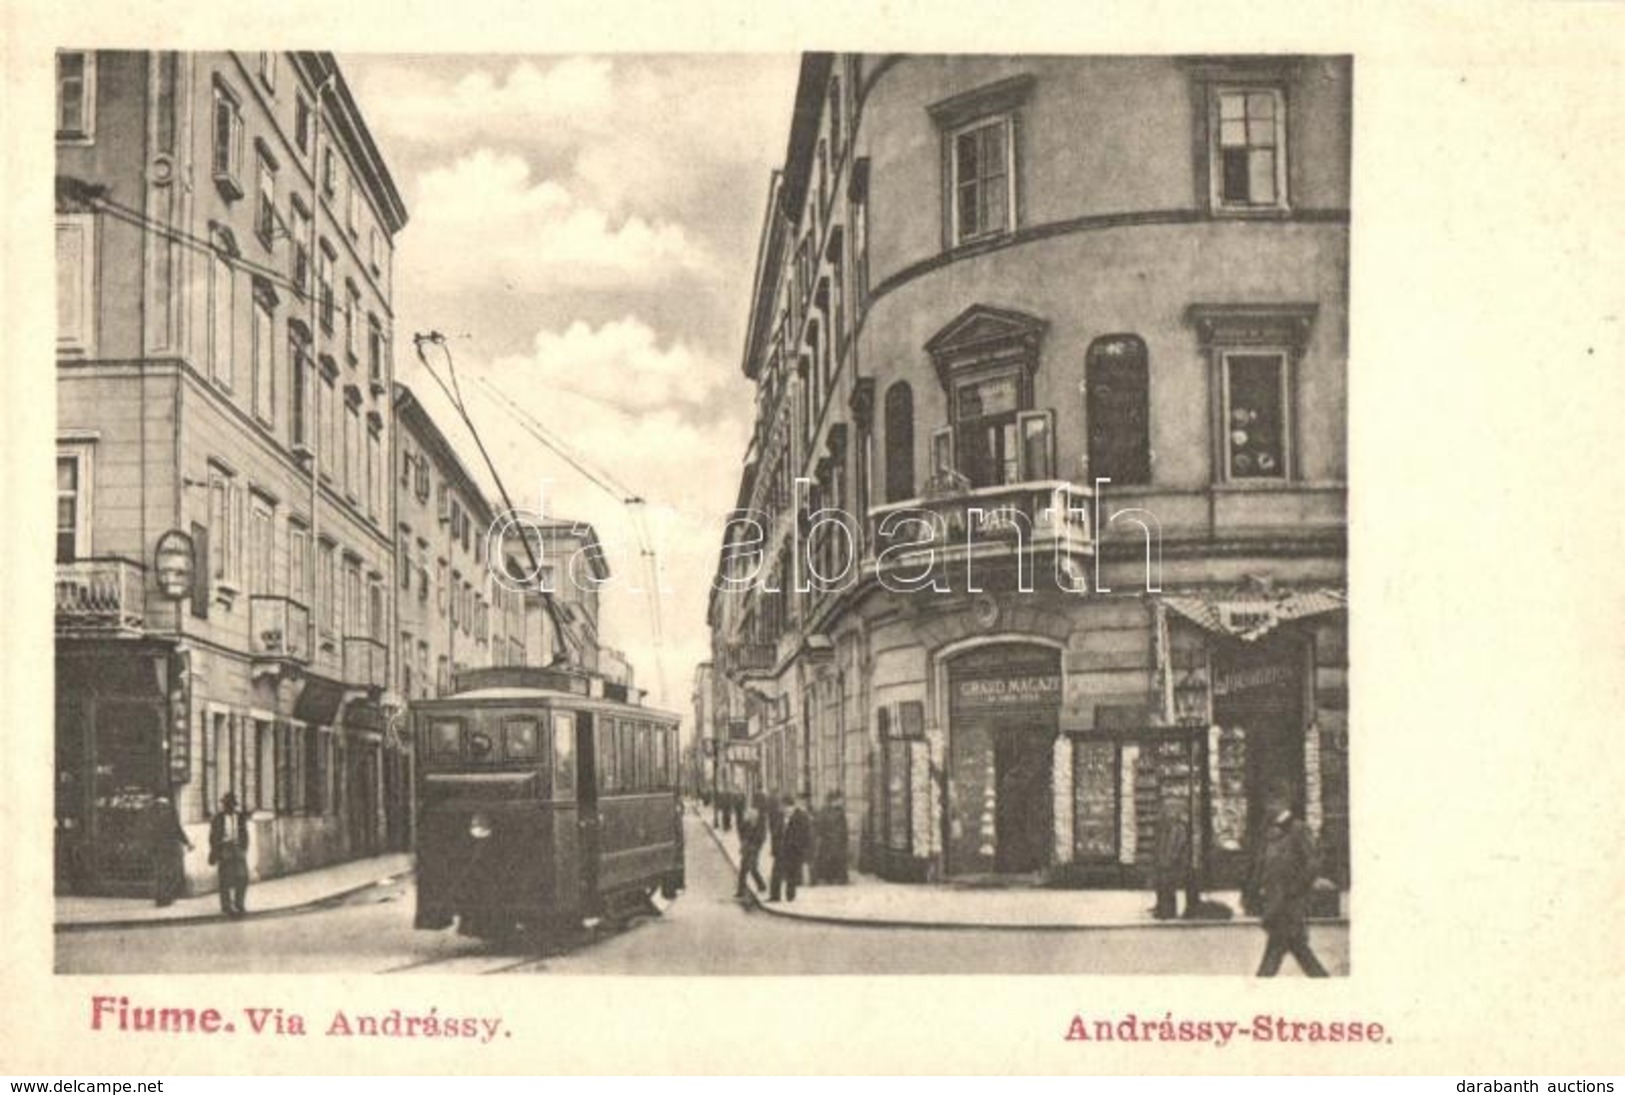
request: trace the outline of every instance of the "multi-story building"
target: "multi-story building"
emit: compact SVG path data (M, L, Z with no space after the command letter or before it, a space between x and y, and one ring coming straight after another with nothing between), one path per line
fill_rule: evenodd
M57 879L60 888L99 893L146 885L151 867L140 814L157 794L173 794L195 848L185 866L194 889L215 884L205 863L207 822L228 790L252 813L250 872L267 877L374 852L403 839L408 801L388 688L395 522L391 484L392 249L407 212L343 77L329 53L62 51L57 55L58 479L56 607Z
M495 515L493 506L427 411L407 386L396 383L394 404L398 430L397 541L398 690L409 700L449 694L455 672L477 667L526 664L522 593L498 581L487 560Z
M523 632L530 663L543 666L564 662L597 675L610 668L606 678L620 685L631 686L631 670L620 651L611 651L608 667L601 666L600 606L601 590L611 575L605 554L592 525L567 519L528 516L510 527L505 541L510 562L510 572L524 579L516 583L523 593Z
M747 724L771 789L845 794L859 867L899 878L1010 874L1109 885L1141 882L1165 803L1178 798L1194 808L1196 846L1209 884L1238 882L1267 796L1287 795L1323 835L1331 871L1347 882L1346 415L1351 62L1341 57L952 57L804 56L785 163L771 181L742 366L757 392L757 422L717 577L734 584L712 601L713 659L748 703Z

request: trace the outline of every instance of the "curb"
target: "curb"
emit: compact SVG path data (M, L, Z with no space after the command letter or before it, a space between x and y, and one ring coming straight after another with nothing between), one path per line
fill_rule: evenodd
M979 922L914 921L895 919L865 918L793 911L780 903L767 904L756 893L747 889L749 904L754 910L785 919L836 926L939 931L1030 932L1070 932L1152 930L1220 930L1238 928L1258 929L1261 922L1257 917L1238 916L1226 921L1157 920L1101 923L1044 923L1022 924ZM725 859L737 871L738 864L715 829L700 820ZM1348 917L1312 919L1311 925L1348 926Z
M125 920L69 922L53 924L53 934L73 934L87 932L152 928L229 922L233 919L221 912L171 917L147 917ZM414 870L407 870L298 903L247 912L237 921L264 920L310 913L324 906L331 905L372 889L389 885L413 874Z

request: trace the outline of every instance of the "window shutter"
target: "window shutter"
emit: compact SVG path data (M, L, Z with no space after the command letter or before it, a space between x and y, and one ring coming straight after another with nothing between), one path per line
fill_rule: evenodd
M191 611L195 618L208 620L211 596L211 558L208 526L193 521L190 526L194 549L191 598Z

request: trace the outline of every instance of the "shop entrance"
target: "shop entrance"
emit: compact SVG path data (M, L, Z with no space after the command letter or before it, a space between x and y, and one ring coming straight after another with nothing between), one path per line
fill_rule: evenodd
M1044 870L1050 862L1054 828L1052 762L1062 691L1060 656L1055 648L1019 643L1001 643L971 650L950 661L948 669L949 760L947 806L943 818L946 873L959 876L996 873L1023 874Z
M995 799L995 870L1002 873L1026 873L1040 870L1045 865L1053 826L1051 797L1053 737L1037 728L1020 727L998 733L994 739Z

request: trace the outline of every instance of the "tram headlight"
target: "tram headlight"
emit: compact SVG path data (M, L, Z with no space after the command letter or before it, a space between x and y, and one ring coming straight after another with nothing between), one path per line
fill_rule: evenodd
M488 815L482 812L472 814L469 823L468 833L471 838L477 840L482 840L491 836L493 831L491 819Z

